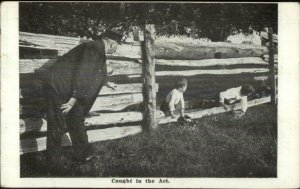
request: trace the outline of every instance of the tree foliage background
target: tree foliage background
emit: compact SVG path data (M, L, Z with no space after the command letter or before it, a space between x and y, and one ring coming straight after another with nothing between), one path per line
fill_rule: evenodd
M145 22L155 24L157 35L162 36L179 35L197 38L208 38L212 41L225 41L229 35L241 32L245 34L249 34L254 30L260 32L266 27L272 27L274 32L277 33L278 8L277 4L265 4L259 3L255 4L239 3L119 3L96 3L92 2L86 3L78 2L74 3L40 2L24 2L19 4L20 14L20 31L67 36L93 38L107 29L114 29L127 34L132 31L133 26L143 27Z

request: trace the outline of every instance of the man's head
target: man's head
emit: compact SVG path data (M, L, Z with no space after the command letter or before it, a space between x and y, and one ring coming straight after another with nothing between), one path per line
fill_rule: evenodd
M124 36L120 33L115 31L109 30L107 30L103 33L102 33L100 37L101 37L105 44L105 50L107 54L111 54L115 52L116 52L118 44L118 42L119 44Z
M176 86L176 87L179 91L184 92L186 91L187 87L187 79L183 78L181 78L177 81Z
M253 86L249 84L246 84L242 86L241 89L241 95L244 96L248 96L252 94L254 91L255 93L255 90Z
M105 50L106 54L112 54L116 52L117 51L118 43L115 41L106 37L102 37L102 39L105 45Z

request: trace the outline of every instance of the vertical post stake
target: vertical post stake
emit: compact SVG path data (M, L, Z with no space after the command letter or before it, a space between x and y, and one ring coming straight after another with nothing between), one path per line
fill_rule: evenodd
M143 71L143 79L144 77L143 85L144 107L144 129L150 131L148 130L153 129L157 128L156 107L156 101L155 68L155 63L154 59L155 53L155 28L153 24L147 24L145 25L144 34L144 41L142 44L142 49Z

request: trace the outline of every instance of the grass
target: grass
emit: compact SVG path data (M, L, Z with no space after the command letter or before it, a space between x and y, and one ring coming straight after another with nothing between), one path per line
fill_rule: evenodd
M184 125L179 125L175 123L166 124L161 126L156 130L150 133L142 133L137 135L115 140L92 143L98 158L86 163L80 163L71 161L71 148L64 148L62 155L58 157L59 161L55 164L48 166L45 160L44 152L26 154L21 156L21 177L277 177L277 121L276 110L270 104L266 104L255 107L249 109L245 117L236 120L230 113L221 114L205 117Z

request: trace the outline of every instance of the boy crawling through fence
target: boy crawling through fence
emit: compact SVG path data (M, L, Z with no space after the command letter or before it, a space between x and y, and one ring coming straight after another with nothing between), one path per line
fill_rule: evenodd
M245 115L246 112L248 107L248 96L250 96L255 90L252 85L247 84L239 87L227 89L227 90L220 93L219 98L219 102L227 109L230 107L228 106L238 102L242 103L241 104L241 110L234 111L233 113L235 117L240 117L244 115Z
M177 81L176 86L176 88L172 89L168 94L165 99L160 108L160 110L164 112L165 116L170 116L174 119L178 117L175 114L175 110L177 105L180 105L180 116L178 120L179 121L190 121L191 118L189 116L185 115L184 116L185 104L183 94L186 91L187 87L187 81L185 78L181 78Z

